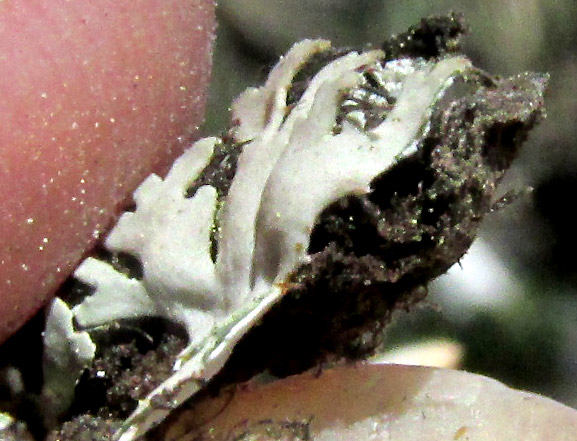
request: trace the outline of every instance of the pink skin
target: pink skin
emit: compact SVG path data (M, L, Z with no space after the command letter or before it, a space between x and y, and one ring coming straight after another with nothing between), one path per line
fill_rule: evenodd
M37 0L0 0L0 186L2 193L0 206L0 344L53 296L58 287L116 218L130 193L151 171L162 173L194 138L202 119L210 70L211 45L214 33L214 0L132 0L124 3L113 0Z

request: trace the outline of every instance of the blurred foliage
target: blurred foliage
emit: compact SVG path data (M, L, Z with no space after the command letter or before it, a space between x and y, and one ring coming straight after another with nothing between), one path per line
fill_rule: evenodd
M577 238L572 212L573 196L577 188L577 149L575 145L577 94L577 2L570 0L490 0L481 2L474 0L406 0L399 2L380 0L219 0L219 26L214 59L214 75L205 131L211 134L221 132L228 124L228 108L233 98L250 85L257 85L265 79L268 70L291 44L303 38L328 38L338 45L353 47L366 44L378 45L394 33L401 32L424 16L452 11L464 13L472 32L465 40L465 50L477 65L495 74L510 75L527 70L549 72L551 76L547 105L548 117L533 133L505 184L506 188L523 189L530 185L536 190L513 205L488 216L482 235L500 257L502 262L521 282L522 300L511 302L508 310L496 312L495 308L477 308L465 319L457 314L442 314L426 308L405 316L390 331L390 342L406 341L430 334L452 336L467 346L465 368L492 376L516 386L546 393L573 405L577 405L577 388L572 381L577 373L577 273L573 267ZM454 295L467 296L467 291L462 290Z
M524 299L513 308L497 313L493 310L478 310L464 320L459 320L435 308L425 307L399 317L395 325L388 330L388 341L390 345L398 345L436 337L465 343L465 355L462 368L468 371L483 374L500 380L511 386L553 396L562 401L574 404L573 390L567 390L565 368L560 360L563 356L565 335L559 321L553 319L551 312L560 313L560 303L553 307L544 299ZM548 308L550 313L542 314L544 308Z

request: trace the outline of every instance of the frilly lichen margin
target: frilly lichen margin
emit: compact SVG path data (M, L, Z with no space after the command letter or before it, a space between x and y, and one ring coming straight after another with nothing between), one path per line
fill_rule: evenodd
M44 383L40 398L46 427L52 427L59 417L67 411L74 398L74 388L78 381L83 370L91 364L95 356L96 348L88 333L84 331L75 331L73 321L73 315L66 303L58 298L54 298L47 312L46 326L43 334L44 346L43 365Z

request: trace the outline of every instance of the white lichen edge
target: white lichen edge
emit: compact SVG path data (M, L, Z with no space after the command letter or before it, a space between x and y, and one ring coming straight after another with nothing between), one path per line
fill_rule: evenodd
M44 382L43 388L39 399L42 404L43 416L46 427L51 427L62 414L67 411L74 398L74 388L83 370L91 364L95 355L96 347L87 332L74 330L73 315L66 303L59 298L55 298L48 309L45 329L43 334L44 346L43 366Z
M395 106L385 121L374 129L365 131L345 121L339 134L333 133L342 93L358 86L362 80L362 70L373 65L383 55L379 50L362 53L352 52L333 61L316 74L292 111L287 106L287 94L296 73L314 54L329 49L330 43L323 40L306 40L295 45L272 71L264 87L247 89L233 104L233 135L236 141L245 143L231 187L221 210L217 213L217 191L208 184L199 188L193 197L187 199L184 194L210 161L217 138L206 138L197 142L177 160L164 180L155 175L150 176L135 192L136 212L124 213L106 240L106 249L131 253L142 262L143 277L140 282L118 272L106 263L90 258L80 265L74 276L95 288L95 293L73 310L79 326L89 328L121 318L155 315L173 320L184 326L190 339L188 347L180 354L174 374L143 400L118 433L116 440L133 441L167 416L169 407L176 407L193 394L222 367L237 342L281 296L283 283L306 259L310 233L317 217L323 209L344 195L368 193L371 181L394 164L397 158L410 152L425 131L434 105L453 79L472 68L465 57L450 57L434 62L420 62L402 78L401 88ZM220 228L216 263L210 257L210 237L216 215Z
M7 429L11 425L16 421L13 416L7 413L1 412L0 412L0 431Z

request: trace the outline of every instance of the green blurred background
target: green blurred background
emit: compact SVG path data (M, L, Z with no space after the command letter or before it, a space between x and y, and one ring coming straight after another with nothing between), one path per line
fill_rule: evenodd
M577 185L575 133L577 77L577 2L570 0L492 0L434 1L412 0L397 1L357 0L220 0L218 33L214 63L214 76L205 130L207 134L220 133L228 124L228 105L245 87L261 83L272 65L296 40L323 37L343 46L357 46L367 43L378 44L430 14L445 14L450 11L464 13L471 30L465 41L465 50L477 65L495 74L510 75L524 71L549 72L551 77L547 99L548 117L532 134L502 189L534 189L514 204L487 217L479 240L461 263L433 284L428 304L409 314L401 314L389 331L389 347L433 337L446 337L462 343L465 349L463 368L492 376L514 386L546 394L577 408L577 272L574 267L577 244L573 207Z

